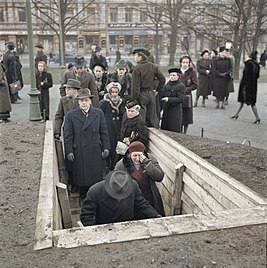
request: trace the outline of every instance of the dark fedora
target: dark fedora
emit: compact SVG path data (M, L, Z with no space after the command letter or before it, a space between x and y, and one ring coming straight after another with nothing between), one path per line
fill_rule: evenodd
M97 45L94 52L96 53L101 51L102 49L98 46Z
M136 48L131 52L134 54L139 53L145 56L145 57L149 57L150 56L150 52L146 49L141 47L140 48Z
M168 72L169 74L175 72L175 73L179 73L179 68L174 68L176 67L168 69Z
M36 44L34 47L40 48L43 49L44 48L42 44L38 43L40 44Z
M86 65L85 60L83 56L77 56L76 58L75 56L74 62L74 66L78 68L83 67Z
M5 45L7 45L8 50L14 50L15 48L15 46L13 42L9 42Z
M81 89L81 82L75 79L68 78L70 79L67 80L67 84L65 84L62 86L69 88Z
M118 170L117 170L109 172L106 176L104 186L107 193L113 198L119 200L127 198L132 192L133 190L133 184L131 176L126 172L124 171Z
M93 98L95 96L91 95L91 91L87 88L83 88L85 89L81 89L79 90L76 98L79 99L89 98Z

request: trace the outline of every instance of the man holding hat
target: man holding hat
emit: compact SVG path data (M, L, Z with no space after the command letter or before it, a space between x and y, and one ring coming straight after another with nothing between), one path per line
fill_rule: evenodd
M106 175L105 180L97 183L90 188L82 205L80 218L84 226L89 226L93 225L119 222L150 218L161 217L158 213L148 202L142 195L137 183L133 180L132 180L130 175L123 171L117 171L119 170L110 172Z
M36 52L37 52L35 59L35 64L36 70L38 66L38 62L40 61L44 61L47 66L47 56L44 52L43 50L44 48L42 44L36 44L34 47L36 48Z
M97 108L91 107L93 97L89 89L80 89L77 96L79 107L66 113L65 121L63 129L65 154L67 159L73 162L73 184L79 186L81 198L84 198L87 191L91 186L97 182L102 180L103 174L102 158L107 158L109 154L110 146L108 131L103 111Z
M134 59L137 64L134 68L132 74L132 78L133 86L131 95L133 99L138 101L141 107L140 114L147 124L148 127L154 127L159 128L159 122L156 110L156 93L153 89L153 82L155 78L159 81L156 90L157 92L164 86L165 82L165 77L156 65L148 61L148 58L150 54L146 49L142 48L137 48L133 50Z
M81 85L81 88L86 88L90 89L91 92L94 97L92 100L93 107L97 107L99 100L97 88L94 76L93 74L85 69L86 64L85 60L83 56L76 56L75 59L74 65L72 69L66 71L64 74L62 83L60 87L60 94L61 96L65 96L66 94L64 85L68 83L67 82L69 78L74 79L80 81Z

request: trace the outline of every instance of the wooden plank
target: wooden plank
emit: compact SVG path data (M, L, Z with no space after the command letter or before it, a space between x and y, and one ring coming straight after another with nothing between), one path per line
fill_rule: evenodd
M67 186L67 185L60 182L58 182L56 186L57 188L58 197L59 203L61 210L63 225L64 228L71 228L72 226L72 222L70 206L68 193Z
M202 204L204 203L213 211L220 210L224 210L225 208L206 191L187 174L185 172L183 175L183 180L184 184L186 184L196 196L200 197L194 201L199 201L202 203L200 204L199 204L196 202L195 203L200 207L204 206Z
M66 167L65 162L63 151L63 147L62 142L63 141L55 139L54 141L55 143L56 153L58 166L60 182L67 184L68 174L67 176L67 171Z
M88 246L106 243L116 243L135 240L146 239L154 237L163 237L175 235L230 228L263 224L267 224L266 212L266 208L262 206L252 208L232 210L201 214L166 217L154 219L150 219L139 221L133 221L102 225L87 227L82 227L62 230L53 232L54 246L59 247L69 248L81 246Z
M267 199L257 196L259 195L241 183L198 156L186 148L173 141L172 139L163 133L159 130L152 128L149 131L150 139L154 141L155 144L162 144L162 142L157 143L160 140L166 142L164 147L159 149L174 156L187 167L190 167L190 170L197 174L201 177L209 180L209 182L216 185L211 185L220 192L224 192L226 197L238 206L245 208L249 206L254 206L260 204L267 204Z
M166 202L170 206L172 207L172 198L173 198L169 192L168 189L165 188L163 184L162 184L160 188L159 186L159 189L161 196L165 203ZM172 215L171 213L170 215Z
M186 213L184 212L181 214L188 214L197 213L201 213L202 211L187 194L183 191L182 194L181 198L182 202L182 210L186 211Z
M53 167L53 157L54 153L53 148L53 126L52 121L46 121L46 125L45 134L43 154L42 167L40 183L39 194L37 209L36 221L35 228L35 239L34 250L48 248L53 246L52 236L53 224L53 209L54 187L54 182L53 178L54 174Z

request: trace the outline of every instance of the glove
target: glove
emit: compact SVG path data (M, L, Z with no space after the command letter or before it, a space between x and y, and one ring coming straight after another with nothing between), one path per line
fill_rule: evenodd
M56 140L60 140L61 134L60 133L56 133L55 132L54 137Z
M68 155L67 153L67 159L70 161L74 161L74 154L73 153L69 153Z
M141 162L141 166L144 167L148 165L151 161L150 159L146 158Z
M104 149L104 151L102 153L102 159L106 159L109 155L109 150L108 149Z

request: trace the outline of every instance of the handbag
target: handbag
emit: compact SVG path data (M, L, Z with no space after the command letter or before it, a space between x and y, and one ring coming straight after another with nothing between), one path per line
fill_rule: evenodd
M21 84L19 80L14 82L10 84L9 83L10 89L11 94L15 94L16 93L20 90L21 90L22 86L21 88Z
M192 104L191 95L185 95L184 102L183 100L182 107L187 108L192 107Z
M120 141L118 141L117 144L116 149L116 153L120 155L125 155L125 154L128 149L128 145Z

